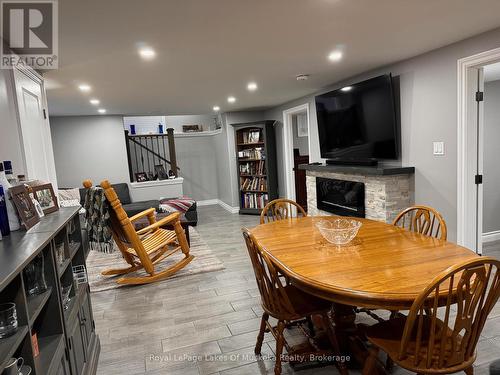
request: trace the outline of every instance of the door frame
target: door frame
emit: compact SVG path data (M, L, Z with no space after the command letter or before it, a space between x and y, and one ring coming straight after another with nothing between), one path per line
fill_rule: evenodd
M483 208L482 185L477 188L474 180L476 173L483 174L483 155L481 147L483 134L483 102L476 102L475 93L478 89L482 90L484 83L482 76L482 67L500 61L500 48L497 48L457 60L457 200L457 244L476 250L477 254L482 254L482 222Z
M294 178L295 174L293 170L294 166L293 149L293 127L292 116L301 113L306 112L306 118L308 126L308 143L309 155L311 151L310 111L310 103L305 103L283 111L283 146L284 162L285 184L286 194L285 192L285 197L291 200L296 200L295 182Z

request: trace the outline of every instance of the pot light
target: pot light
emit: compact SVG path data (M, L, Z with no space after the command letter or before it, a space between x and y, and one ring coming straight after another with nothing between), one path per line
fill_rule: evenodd
M213 109L213 111L217 112L220 111L220 107L218 106L214 106Z
M341 60L343 56L343 54L341 51L337 50L333 51L328 55L328 58L330 61L337 62Z
M89 92L91 90L91 86L87 84L81 84L77 87L83 92Z
M353 87L351 86L347 86L342 88L341 87L341 91L346 92L351 91Z
M247 88L249 91L253 91L257 90L258 86L257 87L257 83L253 82L249 82L251 83L248 83Z
M144 47L139 49L139 53L140 57L146 60L151 60L156 57L156 53L152 48L148 47Z
M97 105L101 102L99 100L94 98L95 99L90 99L90 100L89 102L93 105Z
M236 100L237 99L233 96L229 96L227 99L228 102L230 103L234 103Z
M98 113L102 114L106 113L106 109L100 108L99 110L98 108Z

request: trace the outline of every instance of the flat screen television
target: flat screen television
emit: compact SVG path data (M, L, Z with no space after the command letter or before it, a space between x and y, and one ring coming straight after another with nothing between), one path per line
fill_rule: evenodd
M378 160L398 158L398 135L392 79L391 75L383 75L320 95L315 97L321 157L330 160L326 162L344 164L375 164Z

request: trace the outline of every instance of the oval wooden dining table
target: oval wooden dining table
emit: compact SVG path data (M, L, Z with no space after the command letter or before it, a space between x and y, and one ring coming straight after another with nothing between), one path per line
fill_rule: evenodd
M333 302L334 318L336 333L342 353L348 353L359 365L365 362L368 353L362 338L362 334L355 323L355 307L390 310L408 310L419 293L423 291L438 274L453 265L478 256L473 251L450 242L429 237L381 222L358 218L362 225L356 238L348 244L343 246L333 245L325 240L315 225L320 220L334 220L332 216L326 217L308 217L287 219L259 225L251 230L262 250L269 255L273 262L289 279L292 284L309 293ZM347 373L346 369L341 367L341 373Z
M367 219L356 218L362 225L355 239L347 245L339 246L331 244L325 240L315 225L319 220L333 220L333 216L295 218L259 225L251 230L258 243L282 272L288 276L293 284L309 293L338 303L367 308L380 308L388 310L401 310L408 309L418 295L440 272L457 263L468 260L478 256L472 251L453 243L429 237L381 222Z

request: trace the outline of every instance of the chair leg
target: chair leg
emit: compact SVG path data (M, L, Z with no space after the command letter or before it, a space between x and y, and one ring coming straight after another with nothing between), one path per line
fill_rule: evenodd
M366 359L362 373L364 375L369 375L374 374L376 370L377 358L379 350L378 348L371 348L369 357Z
M315 329L311 316L307 316L306 319L308 327L311 337L315 337L316 331L315 333Z
M255 347L254 352L257 356L261 354L261 349L264 337L266 327L266 323L268 320L269 316L268 314L264 312L262 316L261 321L259 333L257 338L257 342Z
M282 371L281 360L284 344L284 331L285 325L284 321L280 320L278 323L276 330L276 334L277 338L276 343L276 362L274 371L275 375L280 375Z
M464 370L464 372L468 375L472 375L474 374L474 370L473 366L470 366L470 367Z

